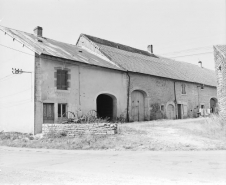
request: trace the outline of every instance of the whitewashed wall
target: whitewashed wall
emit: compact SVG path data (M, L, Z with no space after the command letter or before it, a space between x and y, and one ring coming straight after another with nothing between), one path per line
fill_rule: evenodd
M34 85L34 78L33 74L27 73L16 75L12 75L12 68L18 68L27 71L34 72L34 52L24 46L16 40L13 41L13 38L1 31L0 32L0 131L4 130L5 132L12 131L22 132L33 133L34 127L34 93L33 89Z

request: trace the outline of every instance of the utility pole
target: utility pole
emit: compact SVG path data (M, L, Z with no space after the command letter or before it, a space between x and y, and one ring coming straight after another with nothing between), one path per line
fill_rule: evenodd
M22 71L24 70L17 68L19 69L13 68L12 67L12 72L13 74L17 74L30 73L31 75L31 102L32 100L32 72L30 71Z

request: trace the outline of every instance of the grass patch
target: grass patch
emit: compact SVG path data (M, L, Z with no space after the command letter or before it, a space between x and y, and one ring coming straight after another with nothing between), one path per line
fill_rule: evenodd
M180 120L167 120L133 123L118 124L118 134L114 135L110 135L80 134L73 138L67 137L64 132L57 134L50 133L50 134L44 137L40 135L33 136L32 134L25 134L14 132L9 133L5 132L0 132L0 145L17 147L40 148L60 149L75 150L79 149L80 150L147 150L153 151L160 150L191 150L226 149L226 122L215 115L208 118Z

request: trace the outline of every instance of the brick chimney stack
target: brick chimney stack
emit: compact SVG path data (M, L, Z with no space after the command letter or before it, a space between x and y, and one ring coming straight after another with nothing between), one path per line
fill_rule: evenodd
M202 63L202 61L197 62L199 63L201 68L203 68Z
M41 37L42 37L42 29L43 31L42 27L38 26L33 30L35 35Z
M147 49L149 53L150 52L152 55L153 53L153 45L148 45Z

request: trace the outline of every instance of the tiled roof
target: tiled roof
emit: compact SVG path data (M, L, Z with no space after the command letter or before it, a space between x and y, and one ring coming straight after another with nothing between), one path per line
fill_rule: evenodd
M94 54L91 53L75 45L65 43L61 42L51 39L43 37L37 37L36 35L13 29L0 26L0 30L1 30L7 34L14 38L29 48L33 51L40 55L41 54L49 55L62 58L80 62L83 63L114 69L121 70L123 70L112 62L103 59Z
M132 72L136 72L150 75L168 78L197 83L203 84L211 86L216 86L216 79L215 72L206 68L202 68L197 65L192 64L184 62L181 62L165 58L158 56L159 58L152 57L144 55L123 50L113 47L106 45L96 43L101 51L108 56L111 60L125 69Z
M216 45L215 47L222 53L225 58L226 58L226 45Z

